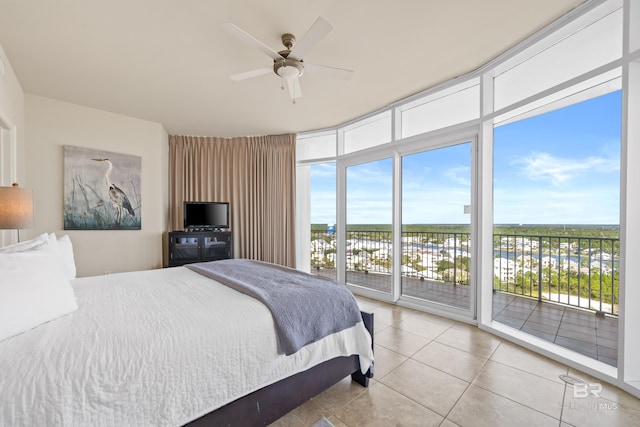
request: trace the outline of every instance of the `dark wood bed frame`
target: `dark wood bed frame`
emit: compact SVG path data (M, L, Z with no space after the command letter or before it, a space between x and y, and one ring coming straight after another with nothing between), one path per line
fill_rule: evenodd
M339 357L327 361L249 394L187 424L190 427L215 426L266 426L338 382L350 374L352 379L367 388L370 380L373 376L373 365L365 375L361 373L358 355L348 357ZM373 323L373 313L361 312L365 326L372 338L372 347L374 334Z

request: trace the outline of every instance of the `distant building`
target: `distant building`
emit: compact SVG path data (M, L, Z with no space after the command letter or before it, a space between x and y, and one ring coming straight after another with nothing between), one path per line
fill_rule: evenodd
M494 259L494 276L497 276L501 281L506 282L515 280L515 275L518 268L516 262L510 259L500 257Z

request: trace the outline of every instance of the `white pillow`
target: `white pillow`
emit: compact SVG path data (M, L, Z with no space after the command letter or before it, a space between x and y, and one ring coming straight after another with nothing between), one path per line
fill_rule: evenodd
M60 258L67 273L67 276L69 280L76 278L76 269L74 260L72 244L68 235L65 235L66 239L63 240L63 238L58 239L54 233L49 233L48 238L49 244L60 254Z
M69 280L76 278L77 274L74 256L73 247L70 237L67 234L57 239L58 244L63 260L66 271L67 271Z
M32 249L36 247L44 242L48 240L48 233L44 233L33 239L17 243L0 248L0 253L11 253L20 252Z
M74 311L78 308L74 293L69 281L59 252L46 239L42 244L31 249L19 252L5 253L0 253L0 341L21 333L66 314Z
M69 280L75 279L77 275L72 244L69 236L65 235L57 240L55 233L43 233L37 237L27 241L21 242L0 248L0 253L14 253L35 249L44 242L48 240L50 245L56 249L59 253L65 269L67 273Z

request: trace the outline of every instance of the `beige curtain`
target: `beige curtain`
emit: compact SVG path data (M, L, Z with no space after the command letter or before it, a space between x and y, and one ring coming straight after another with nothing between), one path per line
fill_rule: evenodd
M184 136L169 136L170 160L170 207L169 218L171 230L183 230L183 201L230 201L230 217L234 257L260 260L295 267L294 211L295 203L295 133L284 135L231 138Z

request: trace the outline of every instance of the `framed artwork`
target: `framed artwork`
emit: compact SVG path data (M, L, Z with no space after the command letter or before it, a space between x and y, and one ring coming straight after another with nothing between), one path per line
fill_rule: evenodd
M64 146L64 230L141 230L141 157L73 146Z

